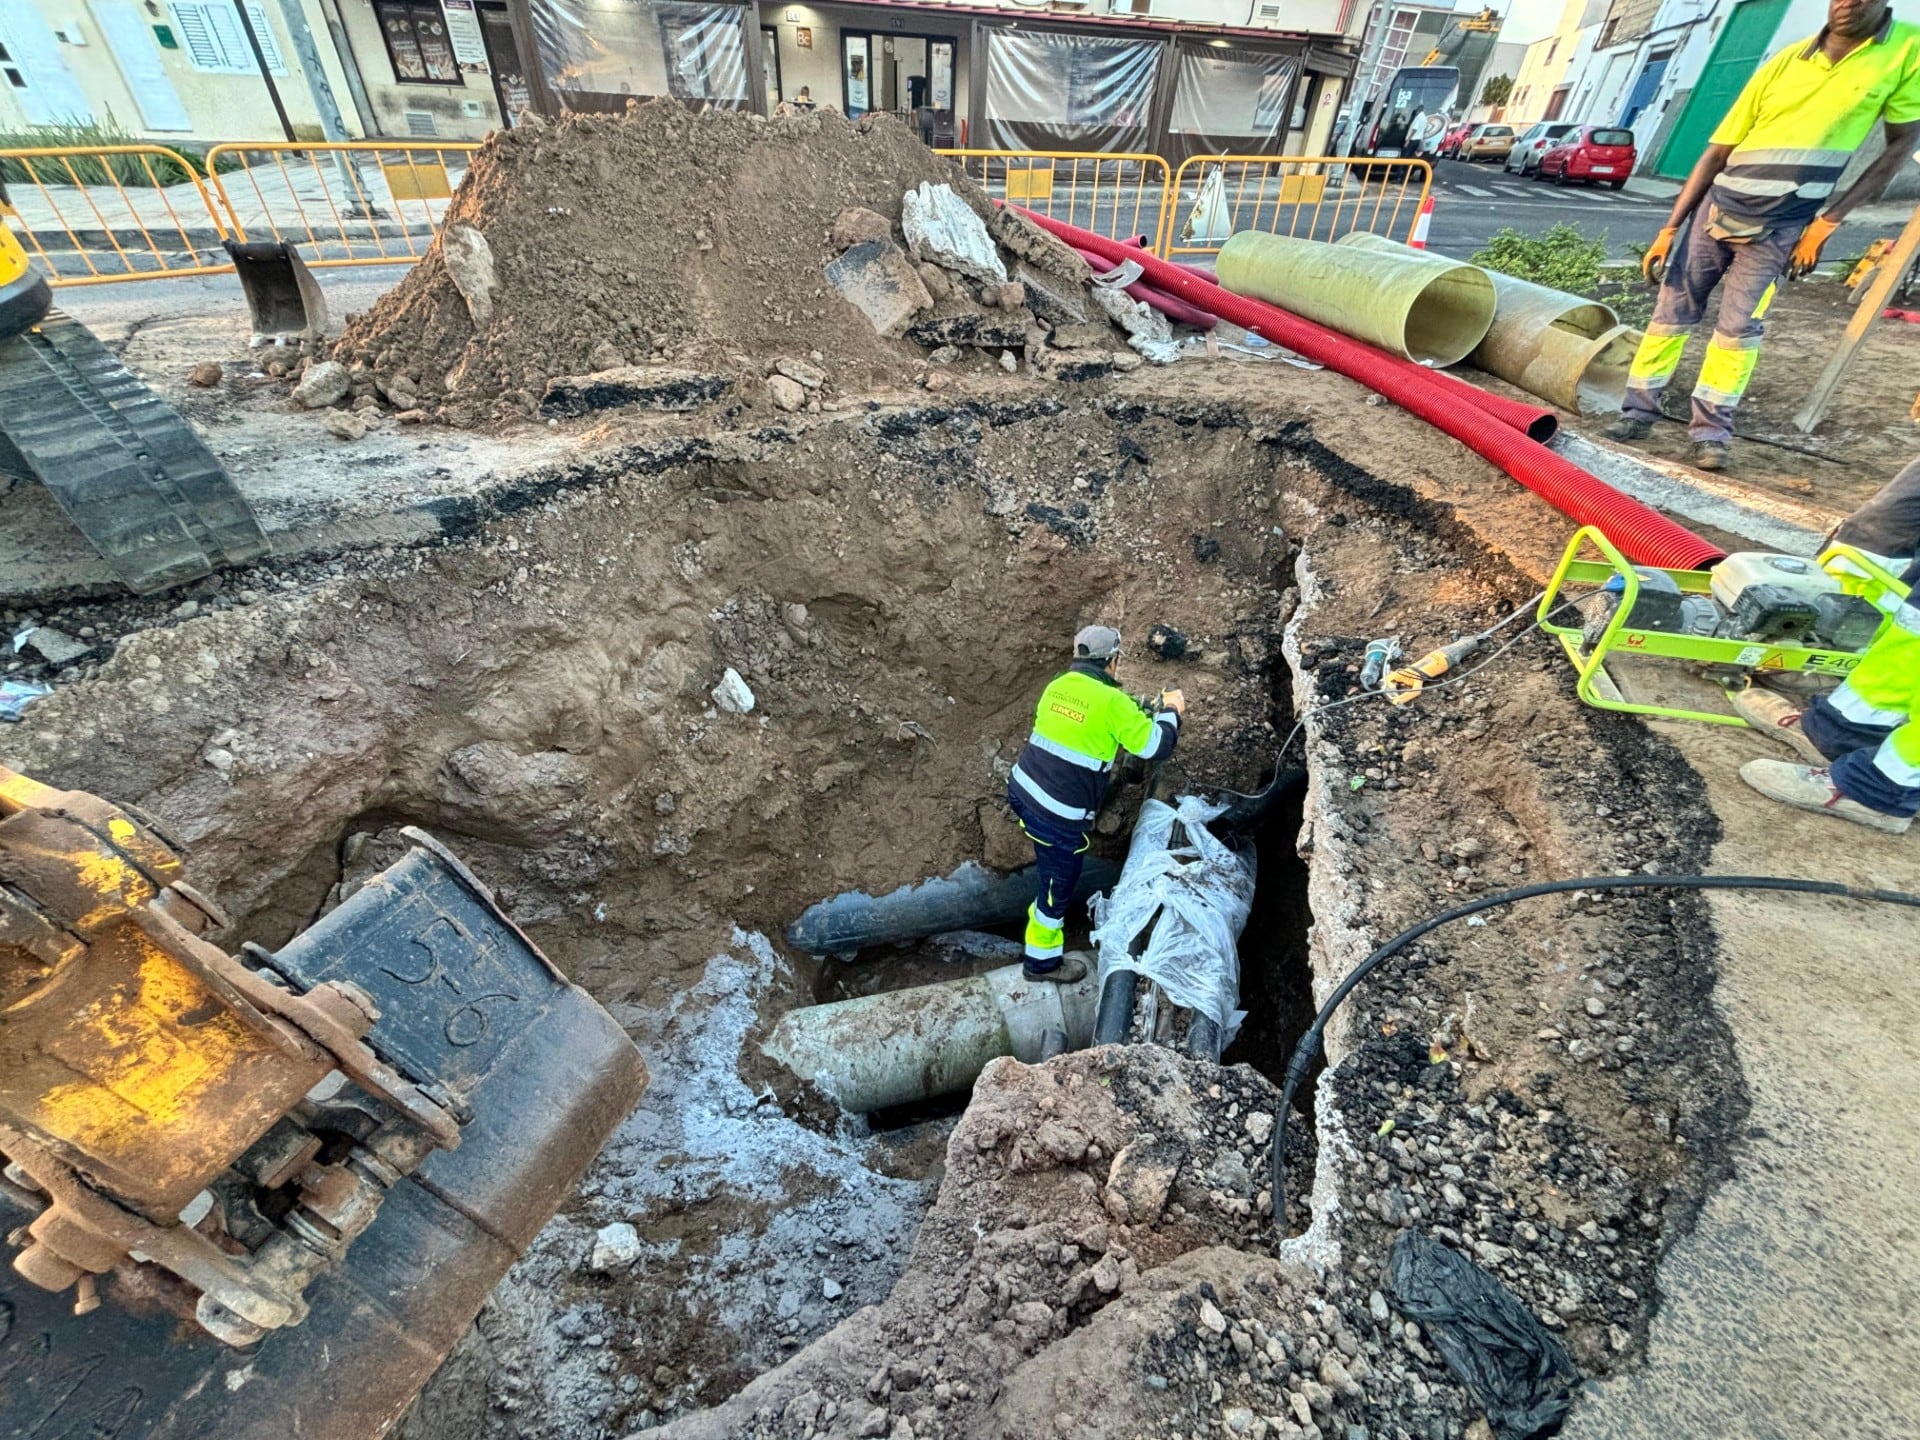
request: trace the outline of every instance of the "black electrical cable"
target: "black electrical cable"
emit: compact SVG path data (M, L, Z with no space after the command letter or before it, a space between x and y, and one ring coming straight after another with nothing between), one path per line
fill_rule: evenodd
M1328 1020L1356 987L1380 964L1438 927L1492 908L1544 895L1581 891L1652 889L1718 890L1766 890L1817 894L1920 908L1920 895L1796 877L1634 874L1585 877L1546 882L1486 895L1425 920L1396 935L1368 955L1333 991L1296 1047L1285 1072L1280 1108L1274 1132L1271 1162L1272 1211L1276 1227L1285 1236L1284 1156L1287 1122L1297 1090L1319 1052Z

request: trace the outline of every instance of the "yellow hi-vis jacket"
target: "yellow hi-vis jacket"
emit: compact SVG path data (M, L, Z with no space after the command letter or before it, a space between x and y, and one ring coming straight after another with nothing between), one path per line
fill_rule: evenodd
M1037 703L1034 729L1009 778L1009 800L1016 808L1063 829L1084 830L1094 820L1103 799L1113 762L1120 747L1151 761L1170 755L1177 741L1179 715L1171 710L1150 712L1123 691L1099 663L1079 662L1049 684Z

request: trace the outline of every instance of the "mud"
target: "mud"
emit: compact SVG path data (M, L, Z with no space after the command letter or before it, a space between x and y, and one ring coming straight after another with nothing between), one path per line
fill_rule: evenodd
M247 601L180 615L74 601L65 621L100 620L101 650L0 738L10 765L145 806L193 848L197 879L238 917L228 941L281 942L375 866L395 826L421 824L452 844L572 976L613 1009L648 1055L655 1087L406 1423L410 1437L623 1435L665 1421L687 1434L1187 1434L1225 1422L1239 1433L1462 1435L1475 1412L1416 1333L1381 1311L1371 1292L1392 1233L1417 1222L1475 1251L1601 1375L1633 1356L1656 1299L1651 1267L1718 1171L1745 1101L1718 1016L1705 912L1632 901L1557 903L1437 936L1360 993L1338 1032L1313 1124L1291 1130L1288 1222L1310 1242L1277 1252L1266 1182L1277 1067L1309 1005L1354 948L1482 887L1625 866L1692 867L1714 832L1698 781L1659 740L1579 706L1545 641L1525 639L1492 669L1397 712L1355 706L1309 719L1306 813L1269 822L1244 992L1263 1007L1221 1070L1133 1047L989 1072L966 1116L904 1116L883 1132L770 1081L753 1040L790 1005L927 977L929 961L867 957L836 977L766 941L809 901L850 888L883 890L974 858L1009 867L1026 855L998 800L1039 688L1082 623L1183 634L1178 660L1130 644L1121 679L1137 693L1179 685L1191 700L1175 782L1250 792L1267 781L1296 708L1345 697L1372 633L1434 643L1492 622L1537 587L1536 505L1397 414L1330 403L1325 377L1222 366L1068 392L968 379L950 396L752 428L603 433L573 461L502 478L429 543L334 564L263 569ZM637 1226L645 1254L629 1272L591 1269L592 1232L617 1219ZM755 691L750 714L720 712L709 693L730 667ZM1138 790L1122 790L1094 843L1118 854Z

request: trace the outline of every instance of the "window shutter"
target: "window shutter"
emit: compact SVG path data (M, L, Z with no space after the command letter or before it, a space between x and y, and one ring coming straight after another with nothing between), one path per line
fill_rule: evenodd
M180 33L195 68L212 73L246 75L258 73L253 53L231 0L174 0L173 9ZM264 6L259 0L247 0L248 14L272 75L285 76L288 72Z
M205 5L199 0L175 0L173 7L176 22L192 63L197 70L218 72L227 69L224 52L208 23Z

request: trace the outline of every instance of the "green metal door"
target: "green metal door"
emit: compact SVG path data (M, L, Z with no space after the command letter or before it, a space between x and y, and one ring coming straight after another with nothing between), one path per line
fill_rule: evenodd
M1775 33L1789 0L1746 0L1733 9L1659 158L1656 169L1660 175L1684 179L1699 158L1711 136L1741 90L1773 46Z

